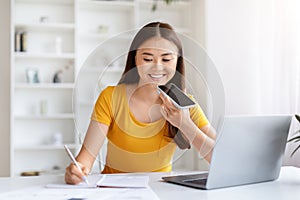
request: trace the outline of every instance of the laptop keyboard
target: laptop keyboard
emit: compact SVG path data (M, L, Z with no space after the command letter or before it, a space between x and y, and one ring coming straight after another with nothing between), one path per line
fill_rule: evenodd
M200 179L194 179L184 180L183 182L187 183L191 183L199 185L205 185L207 181L207 179L206 178L202 179L204 178Z
M192 178L194 177L192 177L188 179L182 181L188 183L192 183L196 184L205 185L207 181L208 173L204 173L204 174L199 175L201 176L197 175L196 175L197 177Z

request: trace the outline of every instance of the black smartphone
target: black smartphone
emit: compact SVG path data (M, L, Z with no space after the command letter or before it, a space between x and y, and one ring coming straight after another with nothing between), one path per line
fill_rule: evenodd
M172 102L177 108L182 109L194 107L197 104L190 98L174 84L172 83L165 85L158 85L157 87L160 92L167 96L169 96Z

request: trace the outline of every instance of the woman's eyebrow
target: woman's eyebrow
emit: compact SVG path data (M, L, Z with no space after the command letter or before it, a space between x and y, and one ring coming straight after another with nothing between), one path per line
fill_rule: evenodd
M161 56L163 56L174 55L174 53L170 52L166 53L161 54Z
M153 54L148 52L143 52L142 55L148 55L153 56Z
M159 56L162 56L174 55L176 53L170 52L166 53L164 53ZM147 52L143 52L142 55L145 55L154 56L154 54Z

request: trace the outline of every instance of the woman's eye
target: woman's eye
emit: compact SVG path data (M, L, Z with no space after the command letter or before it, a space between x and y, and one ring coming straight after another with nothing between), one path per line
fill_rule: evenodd
M147 62L151 62L152 60L153 59L146 58L142 59Z
M163 62L168 62L172 59L162 59Z

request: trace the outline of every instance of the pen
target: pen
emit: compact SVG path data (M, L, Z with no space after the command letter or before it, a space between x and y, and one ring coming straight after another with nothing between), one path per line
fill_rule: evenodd
M79 170L82 174L83 173L78 163L74 157L70 150L67 146L68 145L64 145L64 147L68 155L75 165ZM85 182L87 184L89 184L87 177L83 175L82 178Z

